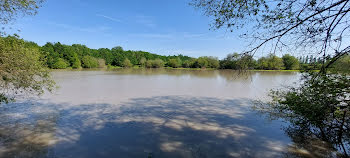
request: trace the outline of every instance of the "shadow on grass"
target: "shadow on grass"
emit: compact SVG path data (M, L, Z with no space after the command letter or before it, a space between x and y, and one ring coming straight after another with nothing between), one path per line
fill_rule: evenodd
M290 140L280 128L282 123L277 121L269 122L250 110L251 101L246 99L235 99L231 100L215 98L179 96L159 96L147 98L135 98L123 103L114 105L110 104L92 104L82 105L37 103L19 103L3 106L0 115L1 120L0 137L0 157L63 157L67 158L124 157L130 157L145 158L150 156L156 158L187 157L191 158L220 157L280 157L288 151L286 148Z

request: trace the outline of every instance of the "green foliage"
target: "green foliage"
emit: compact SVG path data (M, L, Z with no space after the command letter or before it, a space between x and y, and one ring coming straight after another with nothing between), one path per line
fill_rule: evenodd
M79 59L75 59L77 60L73 61L72 66L73 69L77 69L81 68L81 61Z
M103 59L98 59L98 67L101 68L105 68L106 64L105 60Z
M91 49L83 45L76 44L70 45L64 45L58 42L59 43L48 43L41 47L41 49L47 60L47 64L50 68L54 68L54 65L58 58L61 58L67 61L68 64L73 68L78 68L79 63L78 58L82 64L80 64L84 67L83 60L82 62L84 56L89 56L100 59L104 59L105 65L118 66L123 66L125 59L128 59L132 65L141 65L141 67L146 67L146 60L153 60L160 59L164 61L169 61L169 59L173 59L188 60L193 59L189 57L181 55L175 56L164 56L142 51L125 51L122 47L118 46L111 49L104 48L96 49ZM104 67L101 62L99 62L99 67Z
M97 68L99 65L98 60L96 58L89 56L84 56L82 59L82 64L83 68Z
M152 68L153 66L153 60L149 60L145 62L147 63L145 64L147 68Z
M38 95L43 93L45 89L51 91L53 90L55 84L53 80L51 79L49 70L45 66L44 58L40 52L39 47L16 37L8 36L10 37L0 37L0 86L1 90L0 97L0 103L9 101L13 100L14 94L21 94L25 93Z
M142 57L140 61L141 68L142 67L146 67L146 61L147 61L145 57Z
M301 86L295 87L290 87L286 90L273 90L270 95L273 99L271 103L261 105L258 107L271 116L288 120L291 124L290 131L301 134L301 137L316 137L322 140L330 143L334 145L334 147L341 146L344 153L349 149L344 148L344 144L350 143L350 127L349 129L350 121L350 108L348 99L350 92L350 80L349 76L343 75L327 74L329 75L310 73L304 76Z
M132 67L133 66L129 59L126 58L123 62L122 65L123 67L128 68Z
M196 64L195 62L197 68L204 68L208 67L208 59L207 61L205 57L200 57L196 60Z
M273 70L279 70L283 69L284 65L283 64L283 60L279 57L275 55L270 54L267 59L268 61L268 69Z
M56 62L53 63L52 68L55 69L64 69L68 67L68 63L63 59L62 58L58 58Z
M149 68L159 68L164 67L164 63L165 64L163 60L159 59L154 59L156 60L148 60L146 63L146 67Z
M293 56L289 55L290 54L286 54L281 58L283 59L283 63L285 67L286 70L295 70L299 69L299 60Z
M262 57L258 59L257 64L257 69L263 69L264 70L269 68L269 64L267 58L266 57Z
M165 64L163 60L159 59L155 59L153 62L153 67L155 68L159 68L164 67Z
M220 61L220 68L223 69L238 69L237 64L238 59L239 61L240 55L237 53L233 53L235 54L228 54L227 57Z
M195 60L193 59L191 60L185 60L182 65L183 68L189 68L193 66L195 62Z
M40 47L33 42L28 42L28 45L39 47L43 55L43 60L45 60L48 67L54 69L71 67L75 69L82 67L87 68L94 68L98 67L102 68L106 65L110 65L116 67L124 67L124 63L127 58L130 62L129 67L133 65L139 65L142 67L163 67L165 62L169 67L180 68L178 67L190 68L210 68L233 69L237 70L244 69L252 69L277 70L284 69L284 63L288 64L285 68L289 70L288 63L294 63L297 59L292 56L284 56L283 60L275 55L271 55L258 59L258 63L251 55L233 53L235 54L230 54L224 59L220 61L215 57L209 57L205 56L197 58L197 59L182 55L172 56L164 56L141 51L125 51L120 47L115 47L111 49L104 48L96 49L91 49L83 45L75 44L70 46L59 43L46 43L44 46ZM314 63L308 63L300 67L307 69L319 69L320 65L311 65ZM85 59L86 65L82 59L86 56L93 57L94 59L90 58L90 60ZM291 69L297 69L297 64L291 64ZM164 62L155 62L156 58L161 60ZM98 61L96 66L95 58ZM62 61L64 60L66 64Z
M255 65L256 67L256 62L253 58L252 56L248 55L241 55L237 53L233 53L235 54L228 54L226 58L220 61L220 68L223 69L233 69L237 70L246 69L254 69Z
M122 47L121 46L117 46L111 49L113 50L111 51L122 52L124 51Z
M284 67L283 60L277 56L273 54L269 54L267 57L263 57L258 59L257 63L257 67L258 69L269 70L282 70Z
M173 59L169 59L168 64L168 66L175 68L181 67L182 63L180 58L175 58Z
M200 57L194 61L192 66L190 67L195 68L219 68L220 64L219 60L215 57L209 57L203 56L205 57Z
M203 57L207 60L208 64L208 68L216 68L214 69L219 68L220 64L218 58L216 57L209 56L211 57Z
M331 70L332 72L339 73L345 73L349 74L350 72L350 55L346 54L348 55L345 55L339 59L339 60L335 62L332 69Z
M257 64L255 58L254 60L253 56L244 54L245 55L242 55L239 59L236 64L239 70L240 69L253 69L255 68Z
M7 34L4 31L7 26L6 25L16 20L16 17L28 15L35 15L43 0L2 0L0 3L0 23L2 24L0 32L0 90L1 88L0 97L0 103L7 103L14 100L15 95L27 93L28 94L34 94L39 95L43 93L45 89L49 91L53 90L55 84L51 77L49 72L45 64L46 57L40 53L40 47L33 42L29 42L19 39L17 35L14 36L2 37Z

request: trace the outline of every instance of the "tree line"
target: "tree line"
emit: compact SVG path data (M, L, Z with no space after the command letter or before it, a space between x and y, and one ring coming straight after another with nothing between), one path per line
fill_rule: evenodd
M123 48L119 46L115 47L111 49L106 48L94 49L88 48L87 46L78 44L68 45L61 44L60 42L55 43L47 43L42 47L35 45L40 48L47 61L47 67L54 69L64 69L69 67L74 68L94 68L103 67L106 65L112 66L127 67L132 67L136 65L141 67L154 68L159 68L164 66L178 68L182 67L187 68L219 68L219 60L215 57L205 57L193 58L188 56L180 55L167 56L155 54L143 51L139 51L123 50Z
M216 57L206 56L195 58L183 55L164 56L143 51L138 51L124 50L122 47L118 46L111 49L106 48L92 49L80 44L66 45L59 42L55 43L51 43L49 42L42 46L40 46L33 42L25 41L26 45L32 48L38 49L42 54L42 58L48 67L52 69L60 69L71 68L75 69L82 68L102 68L107 66L126 67L126 68L135 66L149 68L159 68L163 67L182 68L202 68L225 69L231 69L238 70L242 69L267 70L298 70L302 69L313 70L317 70L321 68L323 62L322 58L318 58L311 56L296 57L289 54L286 54L281 57L271 54L255 59L251 56L238 54L239 53L228 54L226 58L220 60ZM347 71L350 65L350 56L345 56L333 66L337 70ZM0 37L4 40L8 40L17 37ZM330 59L332 57L326 57Z
M327 63L331 62L332 56L328 56L324 57L320 57L306 56L296 57L289 54L284 54L281 58L274 54L269 54L266 56L261 57L256 60L251 56L247 55L243 55L236 53L228 54L227 57L220 61L220 69L233 69L237 70L242 69L267 70L320 70L322 66L323 62ZM350 58L349 54L342 57L329 68L330 71L335 72L343 72L347 73L350 72Z

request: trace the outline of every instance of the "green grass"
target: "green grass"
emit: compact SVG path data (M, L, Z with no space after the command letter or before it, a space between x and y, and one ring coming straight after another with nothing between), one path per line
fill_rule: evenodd
M123 67L117 66L107 65L107 70L119 69Z

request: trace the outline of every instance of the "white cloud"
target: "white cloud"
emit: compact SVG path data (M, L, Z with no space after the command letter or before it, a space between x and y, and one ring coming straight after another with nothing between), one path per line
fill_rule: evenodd
M96 16L102 17L109 20L116 22L120 22L121 24L122 21L118 19L108 16L101 14L96 14Z
M50 23L48 24L53 25L57 27L59 27L72 31L76 31L92 33L99 33L104 32L111 29L112 28L104 26L92 27L85 28L81 27L77 27L72 25L67 24L55 23L50 22Z

